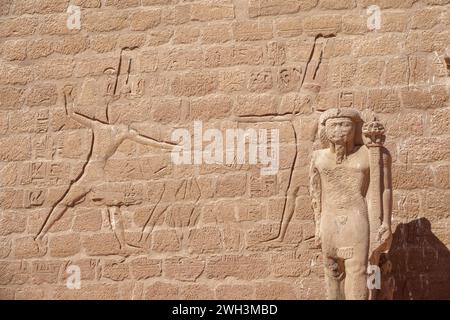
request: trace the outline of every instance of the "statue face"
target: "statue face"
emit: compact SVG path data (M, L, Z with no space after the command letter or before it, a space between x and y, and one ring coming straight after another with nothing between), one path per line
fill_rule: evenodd
M348 118L333 118L326 121L325 125L325 129L328 140L332 143L337 144L343 144L354 139L355 130L355 126L352 120Z

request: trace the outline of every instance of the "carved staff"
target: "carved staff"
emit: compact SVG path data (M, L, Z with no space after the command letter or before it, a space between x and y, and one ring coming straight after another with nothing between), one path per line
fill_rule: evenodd
M363 125L362 132L366 139L365 143L369 150L370 166L370 177L369 192L370 198L368 212L369 216L370 236L369 259L369 263L373 265L378 265L379 254L386 249L385 244L381 242L378 236L378 232L383 220L383 205L382 201L383 187L382 171L381 169L383 164L382 160L382 149L385 138L384 133L384 126L374 116L372 121L367 122Z

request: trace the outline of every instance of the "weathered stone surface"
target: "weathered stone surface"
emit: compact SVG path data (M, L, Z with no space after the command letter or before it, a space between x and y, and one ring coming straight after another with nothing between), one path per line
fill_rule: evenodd
M206 285L197 284L193 284L191 285L186 285L181 287L180 290L180 298L190 300L188 299L203 300L210 300L214 299L214 289Z
M54 299L71 300L115 300L119 298L118 288L118 284L103 283L94 285L90 284L86 285L83 289L79 290L68 289L66 286L62 286L56 287L53 296Z
M299 11L301 5L298 1L286 0L269 1L261 0L249 0L249 16L254 17L270 15L274 15L294 13Z
M199 3L197 4L193 4L190 11L191 13L191 20L196 21L206 21L215 20L230 19L234 18L234 13L233 6L225 4L224 5L220 4L206 4Z
M269 300L275 300L279 299L284 300L292 300L296 299L296 296L293 285L289 283L271 281L273 282L259 283L256 287L256 299Z
M258 279L264 279L270 274L267 263L264 259L254 256L243 256L227 255L225 256L218 256L212 258L207 261L205 272L206 277L210 278L223 279L227 277L233 277L237 279L251 280Z
M179 290L177 285L171 284L172 283L158 281L152 284L147 287L146 288L144 296L145 299L157 300L178 299Z
M345 269L346 281L363 272L362 263L352 267L348 257L357 246L353 243L328 250L326 244L335 240L322 238L322 248L331 258L326 260L317 244L317 210L313 209L309 170L311 161L332 164L321 176L333 182L320 198L324 206L333 199L332 211L339 221L325 234L340 238L352 220L351 212L361 212L350 239L360 237L358 244L366 242L365 216L377 203L359 196L366 187L372 194L373 182L357 190L357 181L375 173L361 154L372 152L365 146L342 153L338 146L339 165L335 154L322 155L328 145L325 128L317 123L321 115L336 107L357 109L365 122L371 121L374 112L387 131L384 147L391 154L392 176L378 185L385 187L392 178L393 192L384 194L385 212L390 211L386 201L392 196L392 243L390 251L380 257L382 279L378 299L449 299L449 231L450 143L449 66L450 13L448 0L219 0L203 1L181 0L0 0L0 299L322 299L327 296L324 278L335 272L334 259L339 256L338 270ZM226 137L226 131L240 129L246 136L244 160ZM81 289L73 290L66 287L68 265L81 267ZM348 289L344 298L365 298L364 290ZM181 148L187 163L175 164L173 148ZM77 9L68 5L80 7L80 28L76 27ZM251 149L251 137L256 137L257 149Z
M198 259L182 258L172 258L164 261L163 266L164 274L167 278L171 279L175 279L183 281L194 281L203 273L205 265L204 261Z
M127 263L121 259L106 259L108 260L104 260L102 268L102 278L111 279L109 280L118 281L122 281L126 279L129 279L130 275L130 271L129 264Z
M242 196L246 191L247 178L246 174L235 174L233 175L225 176L217 181L216 192L216 196L221 197L231 197Z
M222 242L222 237L220 231L216 228L209 227L205 227L200 229L193 229L189 234L189 240L188 247L191 252L197 253L216 252L221 249L223 245Z
M205 95L211 93L216 89L217 85L217 80L215 75L211 73L207 72L203 72L195 71L182 75L176 77L172 83L171 87L172 91L175 96L200 96Z
M14 257L18 259L24 259L35 258L43 256L47 252L40 250L40 249L38 244L34 241L33 237L29 236L25 237L23 237L14 239L13 244L13 249Z
M214 298L222 300L237 300L241 299L248 300L254 298L254 287L247 285L238 285L240 284L233 285L229 285L223 284L225 285L219 285L215 290L216 294Z
M88 255L96 256L99 255L112 255L120 253L120 246L119 242L115 238L113 233L99 233L94 235L83 236L81 240L82 244Z
M177 251L181 249L181 245L179 240L175 231L169 230L158 230L153 233L152 240L152 250L159 252L166 252Z
M141 31L153 28L157 26L160 23L161 19L161 10L155 9L157 10L150 10L140 11L135 13L131 15L130 20L131 18L131 29L134 30Z
M263 40L267 40L272 38L273 30L272 24L263 22L238 22L233 25L233 31L234 39L240 41L250 41Z
M66 257L75 255L80 252L81 246L80 242L80 238L78 234L67 234L69 235L64 235L51 237L49 241L49 245L50 255L53 257Z

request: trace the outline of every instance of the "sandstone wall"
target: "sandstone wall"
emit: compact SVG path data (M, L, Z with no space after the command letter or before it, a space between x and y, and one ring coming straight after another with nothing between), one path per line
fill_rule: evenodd
M37 299L100 298L115 299L200 298L319 299L324 297L322 264L319 250L313 248L314 220L308 194L308 165L311 151L319 147L316 135L317 112L337 105L374 110L387 127L386 145L393 157L394 205L394 240L392 250L383 260L383 297L405 299L450 298L450 192L450 118L448 70L450 51L450 5L448 0L304 0L222 0L200 1L178 0L75 0L70 3L81 7L80 29L68 29L68 0L0 0L0 299ZM193 128L193 120L202 120L204 128L236 128L233 116L286 114L295 110L300 114L294 122L261 122L250 127L280 129L280 170L276 176L260 176L259 165L237 164L174 165L167 151L126 140L107 161L104 176L92 177L89 183L90 192L76 203L53 225L40 246L34 239L50 211L64 196L83 171L92 146L92 131L65 116L63 87L73 85L77 111L88 117L117 125L133 125L146 135L168 140L174 127ZM277 233L291 170L296 153L300 181L296 210L283 243L265 241ZM124 234L128 247L120 244L106 205L98 205L91 195L98 191L120 201ZM81 290L66 288L68 265L81 267ZM369 28L367 7L377 4L381 14L380 29Z

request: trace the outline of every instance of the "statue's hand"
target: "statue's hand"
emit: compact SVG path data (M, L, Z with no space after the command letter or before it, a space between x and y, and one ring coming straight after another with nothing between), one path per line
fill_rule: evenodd
M386 224L382 224L378 230L377 239L381 244L386 243L392 236L392 232L390 226Z
M315 248L321 248L321 241L320 232L319 228L316 228L315 234L314 245Z

